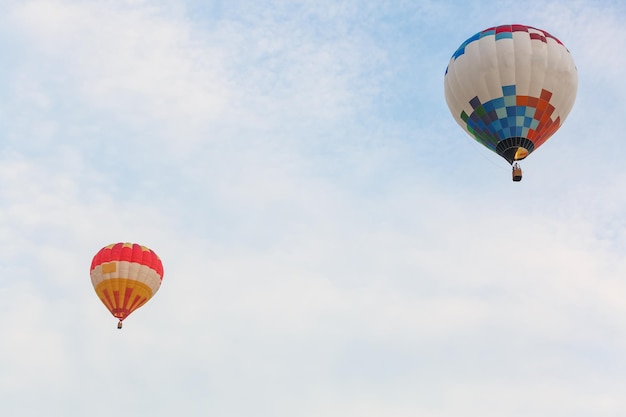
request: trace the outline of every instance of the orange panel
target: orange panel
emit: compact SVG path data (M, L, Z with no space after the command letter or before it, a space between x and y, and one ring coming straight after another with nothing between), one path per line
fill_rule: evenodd
M115 278L103 281L96 286L95 290L98 296L113 315L121 320L123 320L135 310L144 304L152 297L153 293L151 289L143 283L138 281L121 278Z

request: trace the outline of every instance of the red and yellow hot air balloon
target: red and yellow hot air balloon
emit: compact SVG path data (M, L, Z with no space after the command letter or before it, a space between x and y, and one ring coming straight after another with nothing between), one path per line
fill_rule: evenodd
M163 276L163 268L161 260L150 248L134 243L115 243L102 248L93 258L90 271L91 280L97 295L113 316L119 319L118 329L122 329L122 322L134 311L146 303L159 289Z

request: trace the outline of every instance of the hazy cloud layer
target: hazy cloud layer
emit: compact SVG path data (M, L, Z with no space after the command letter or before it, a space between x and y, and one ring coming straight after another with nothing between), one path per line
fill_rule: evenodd
M0 411L16 417L48 414L72 416L146 415L293 416L525 416L529 415L616 416L624 414L625 293L623 169L620 158L624 83L621 76L624 7L619 2L501 2L499 6L451 2L228 2L92 1L6 1L0 38L5 64L0 69L0 119L4 133L0 148L0 294ZM524 182L511 184L508 165L467 138L450 116L443 97L443 74L451 54L466 37L493 24L517 22L544 28L562 39L575 57L581 82L575 107L560 132L526 162ZM88 270L91 258L103 245L118 241L135 241L150 246L164 259L164 284L153 300L129 318L121 332L92 290Z

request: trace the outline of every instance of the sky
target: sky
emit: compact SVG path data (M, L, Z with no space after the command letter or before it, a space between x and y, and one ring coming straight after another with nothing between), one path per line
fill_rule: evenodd
M626 4L621 1L566 0L492 1L421 0L401 1L0 0L0 413L9 417L56 416L380 417L623 416L626 410L626 200L621 153L624 149ZM508 163L473 140L453 120L443 95L443 76L451 55L466 38L488 27L515 22L548 30L567 46L577 65L579 81L577 100L559 132L522 163L524 180L514 184ZM125 241L146 244L162 258L165 272L160 291L126 321L122 330L94 293L88 272L93 255L106 244Z

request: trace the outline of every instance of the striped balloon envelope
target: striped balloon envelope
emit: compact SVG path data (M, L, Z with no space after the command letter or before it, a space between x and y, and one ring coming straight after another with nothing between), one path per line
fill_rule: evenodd
M146 303L159 289L163 276L163 268L161 260L150 248L134 243L115 243L102 248L94 257L91 264L90 273L92 283L99 298L115 318L119 319L118 328L122 328L122 322L134 311Z
M576 95L578 80L576 67L569 51L560 40L543 30L528 26L516 24L493 27L479 32L462 43L450 59L444 78L444 86L446 102L455 120L472 138L504 158L511 164L525 158L547 141L559 128L573 107Z

